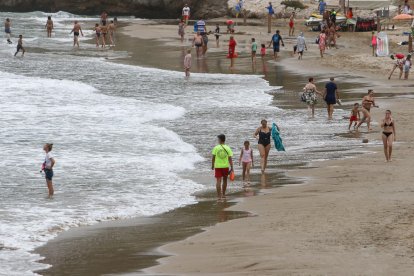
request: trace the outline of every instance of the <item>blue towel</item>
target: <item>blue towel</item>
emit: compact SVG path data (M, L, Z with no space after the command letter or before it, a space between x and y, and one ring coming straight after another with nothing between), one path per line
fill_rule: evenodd
M277 150L278 151L285 151L285 149L283 145L282 140L279 133L277 126L274 122L272 126L272 131L271 135L272 135L274 141L275 147Z

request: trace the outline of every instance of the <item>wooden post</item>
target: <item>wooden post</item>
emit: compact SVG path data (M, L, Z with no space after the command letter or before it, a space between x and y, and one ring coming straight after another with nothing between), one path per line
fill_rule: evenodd
M271 31L271 27L272 15L270 14L268 14L268 32L270 35Z
M408 47L408 51L410 54L413 50L413 43L412 34L409 35Z
M243 18L244 26L247 26L247 11L245 10L243 10Z

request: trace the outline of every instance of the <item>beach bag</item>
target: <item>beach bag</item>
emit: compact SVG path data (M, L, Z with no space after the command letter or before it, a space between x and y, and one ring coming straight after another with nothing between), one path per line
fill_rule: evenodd
M235 179L235 174L233 169L230 173L230 177L229 175L230 181L234 181Z
M315 41L315 44L319 44L320 40L320 36L318 36Z
M300 97L301 101L302 102L306 103L307 101L306 92L302 92Z

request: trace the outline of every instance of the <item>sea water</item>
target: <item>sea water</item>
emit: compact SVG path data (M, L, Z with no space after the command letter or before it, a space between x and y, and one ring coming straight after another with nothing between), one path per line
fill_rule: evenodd
M335 120L326 125L325 114L318 110L318 119L308 121L305 109L282 109L271 103L274 98L265 92L273 88L259 76L207 74L193 74L189 80L183 78L184 73L112 63L105 59L127 57L128 53L112 51L96 51L94 45L83 41L81 50L72 50L70 32L74 15L62 12L52 14L55 25L54 37L47 40L44 29L47 14L38 12L24 14L0 13L0 18L11 17L14 45L8 45L3 38L0 47L0 275L33 275L35 270L46 268L45 264L36 263L42 257L33 253L33 249L44 244L60 232L70 228L97 223L101 221L153 215L195 202L194 193L209 188L185 176L196 170L209 171L210 150L214 146L217 134L225 133L236 154L245 139L254 143L253 134L262 117L277 122L282 130L287 152L281 155L272 150L270 162L279 164L331 158L334 154L328 149L345 150L353 143L333 134L343 129L343 122ZM54 184L56 192L53 200L48 199L44 177L39 171L44 158L43 143L54 143L53 154L56 160ZM13 58L17 34L23 34L25 46L33 49L23 58ZM96 22L96 18L82 17L80 22ZM86 38L93 38L93 30L84 30ZM335 114L339 118L346 113L340 110Z

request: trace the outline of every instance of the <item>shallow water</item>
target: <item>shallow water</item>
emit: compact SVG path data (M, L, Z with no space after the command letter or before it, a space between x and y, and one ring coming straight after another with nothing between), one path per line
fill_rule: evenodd
M278 90L273 96L265 93L273 89L266 80L256 75L193 74L189 80L185 80L182 73L107 62L105 58L127 58L129 53L110 50L98 51L83 38L81 50L72 50L70 33L73 15L61 12L53 15L56 28L55 38L47 39L43 30L46 14L40 13L12 14L0 13L1 18L12 17L14 35L23 33L26 48L31 49L24 58L13 58L15 44L9 47L3 39L0 45L0 129L0 152L2 152L0 178L0 275L33 275L32 271L48 267L35 261L41 257L31 251L57 235L61 231L82 225L94 224L100 221L154 215L195 202L194 193L209 188L190 177L198 172L208 174L210 151L214 144L218 133L228 134L228 144L232 146L236 154L245 139L255 143L252 135L262 117L276 122L281 127L287 153L272 152L270 158L271 170L278 170L281 166L338 157L338 151L346 151L356 146L358 142L334 134L344 130L343 116L349 111L338 110L333 121L327 123L324 110L318 110L316 119L308 119L306 109L296 109L296 97ZM41 146L46 142L54 143L54 154L57 161L54 181L57 196L52 200L47 200L45 182L39 170L44 157ZM96 18L82 18L83 26L91 26ZM286 78L280 77L272 85L283 85ZM89 30L85 32L86 38L92 38L93 32Z

